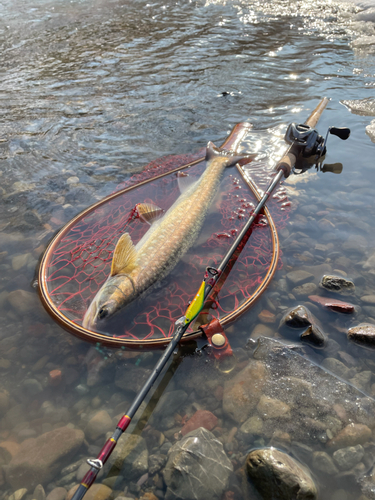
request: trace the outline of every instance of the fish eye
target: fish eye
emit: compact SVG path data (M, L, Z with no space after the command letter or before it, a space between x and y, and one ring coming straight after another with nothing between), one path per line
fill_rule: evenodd
M109 312L109 311L106 307L102 307L98 312L98 317L99 319L103 319L108 316Z

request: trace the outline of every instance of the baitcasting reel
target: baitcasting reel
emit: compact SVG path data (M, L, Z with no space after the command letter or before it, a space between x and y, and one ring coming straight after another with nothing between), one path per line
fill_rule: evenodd
M302 173L312 167L311 160L316 164L316 168L323 172L330 171L334 173L341 173L342 169L342 164L338 163L321 165L320 159L325 156L327 149L327 142L329 134L334 135L345 141L350 135L350 129L346 127L329 127L325 138L318 133L318 131L305 124L297 124L293 123L289 125L284 138L287 143L291 145L291 152L297 157L298 163L296 166ZM310 158L310 162L302 161Z

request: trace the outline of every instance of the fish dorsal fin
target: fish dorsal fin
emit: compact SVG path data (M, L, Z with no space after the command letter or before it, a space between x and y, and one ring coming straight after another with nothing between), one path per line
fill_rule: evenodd
M243 165L249 162L257 156L257 154L240 155L232 152L223 148L218 148L211 141L207 144L205 161L207 162L215 158L221 157L226 159L225 166L228 167L235 165L237 163Z
M195 183L197 179L193 177L190 176L190 175L180 171L181 172L177 172L177 178L179 190L182 195L185 192L189 189L191 185Z
M114 276L121 273L128 273L135 268L136 252L135 247L129 234L128 233L124 233L117 242L113 255L111 270L110 276Z
M136 207L138 215L141 221L150 224L150 225L164 215L164 210L157 206L153 204L149 203L139 203Z

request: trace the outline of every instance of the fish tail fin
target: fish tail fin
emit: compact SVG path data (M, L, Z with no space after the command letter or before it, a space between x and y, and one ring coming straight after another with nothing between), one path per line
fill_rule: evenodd
M208 161L215 159L213 158L223 157L227 159L227 164L224 166L228 167L232 166L238 163L241 165L243 165L249 162L256 157L256 154L244 155L239 155L226 149L217 147L210 141L207 145L206 151L206 155L205 160Z

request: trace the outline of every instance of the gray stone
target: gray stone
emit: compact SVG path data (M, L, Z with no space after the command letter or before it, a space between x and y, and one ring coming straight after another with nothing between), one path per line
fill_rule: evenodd
M364 455L364 448L360 444L351 447L343 448L338 450L333 453L333 458L339 469L344 470L348 470L352 468L361 461Z
M148 459L148 470L149 474L153 475L160 471L164 466L167 460L167 456L162 454L153 454L155 455L150 455Z
M274 448L252 450L247 457L246 462L246 470L250 479L264 500L274 498L280 500L289 500L293 499L304 500L315 500L317 497L317 488L308 470L296 461L286 454Z
M65 500L67 494L67 490L65 488L61 487L56 487L48 494L46 500Z
M356 387L357 387L361 390L365 391L369 391L370 389L370 384L372 376L372 372L368 370L357 373L353 378L349 379L352 384Z
M105 434L113 429L112 419L106 410L101 410L94 415L89 421L87 425L85 430L85 434L89 440L95 441L99 437Z
M182 440L173 445L168 454L168 460L163 474L167 489L165 500L194 500L198 499L213 500L218 500L227 488L229 477L233 470L233 466L224 451L222 443L209 431L201 427L183 436Z
M291 284L295 287L314 280L314 276L310 273L306 271L302 270L295 270L288 273L287 273L286 277Z
M309 283L305 283L292 289L292 293L297 297L302 296L300 297L304 297L315 294L318 288L316 284L311 282Z
M314 469L329 475L334 475L339 472L332 459L326 452L320 452L318 451L313 453L313 465Z
M366 295L361 297L361 301L367 304L371 304L374 305L375 303L375 295Z
M43 388L41 384L35 379L26 379L22 382L21 386L25 394L29 396L35 396L43 391Z
M151 370L142 367L136 366L132 366L130 370L128 366L120 365L117 368L115 380L115 385L120 388L124 390L130 390L138 393L140 389L141 389L151 373Z
M262 435L263 425L263 421L260 417L255 415L255 416L250 417L249 419L244 422L240 428L240 430L243 434L251 436L256 435Z
M320 285L327 290L338 293L344 295L349 295L355 293L355 286L352 281L342 277L333 275L324 275L321 280Z
M347 332L348 339L360 345L371 347L375 347L375 325L366 323L363 323L359 325L351 328Z
M123 434L119 439L115 448L108 460L109 466L119 470L123 475L131 480L136 480L148 471L148 452L145 441L141 436L129 434Z

